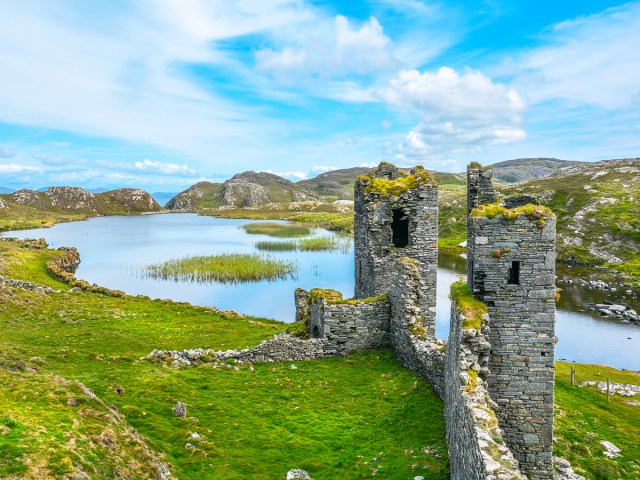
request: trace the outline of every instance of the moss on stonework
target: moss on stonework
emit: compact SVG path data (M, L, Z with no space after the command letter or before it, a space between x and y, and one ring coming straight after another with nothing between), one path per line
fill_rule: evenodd
M487 306L482 302L476 299L472 294L465 280L458 280L451 285L450 293L450 297L456 304L461 314L466 318L462 326L463 329L470 329L481 330L483 323L483 316L488 313Z
M478 162L476 161L469 163L469 168L471 169L483 171L491 170L493 168L490 166L484 166Z
M383 196L392 196L396 197L420 185L426 185L435 187L437 184L434 174L420 166L418 166L413 169L414 174L402 169L397 170L404 175L395 179L376 178L369 175L360 175L357 180L362 183L366 184L365 193L377 193Z
M470 368L467 372L469 379L467 384L466 387L468 391L475 391L478 385L478 375L476 371Z
M420 339L425 340L427 337L427 329L422 324L418 323L413 323L409 326L408 330L411 335Z
M333 304L352 304L365 303L365 304L388 300L388 294L364 298L362 299L343 299L342 293L332 289L325 289L315 288L310 291L307 301L310 305L314 303L319 299L323 299L325 302Z
M529 204L517 208L509 209L496 203L486 204L472 210L469 216L476 218L483 217L491 219L501 216L507 220L513 221L524 215L530 220L538 220L538 226L542 228L545 224L544 219L552 217L554 215L551 209L545 206Z

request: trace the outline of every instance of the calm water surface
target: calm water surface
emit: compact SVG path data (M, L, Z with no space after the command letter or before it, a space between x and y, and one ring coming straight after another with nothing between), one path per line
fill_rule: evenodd
M87 221L59 224L52 228L13 232L4 236L46 238L51 247L73 246L79 249L82 262L76 273L76 277L111 288L123 290L130 294L141 294L156 298L165 298L238 311L243 314L291 322L294 318L293 292L295 288L332 288L340 291L347 297L352 297L354 289L353 245L346 252L263 252L269 256L296 262L298 269L295 277L276 281L227 285L212 282L206 284L146 278L141 274L145 265L190 255L207 255L232 252L239 253L256 253L255 242L263 240L278 240L264 235L248 235L241 227L253 220L221 219L190 214L154 215L92 218ZM599 363L640 371L640 326L603 320L590 312L580 311L587 302L601 301L602 293L573 286L565 292L559 305L556 330L559 341L556 347L556 358L585 363ZM454 255L440 255L438 275L437 334L442 339L448 336L450 303L448 296L449 286L465 270L465 259ZM336 234L317 228L312 235L332 236Z

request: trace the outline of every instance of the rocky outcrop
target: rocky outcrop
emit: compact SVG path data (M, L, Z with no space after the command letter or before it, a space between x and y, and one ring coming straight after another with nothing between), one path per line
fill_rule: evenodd
M10 197L12 202L27 206L41 210L47 209L51 207L51 202L40 192L34 190L26 189L22 189L13 193Z
M4 209L9 207L8 206L1 197L0 200L0 209Z
M109 207L113 207L118 210L124 209L129 213L152 212L162 211L162 207L156 202L150 194L143 190L134 188L123 188L110 191L96 195L102 205L102 210L106 210Z
M198 182L186 190L173 197L165 206L165 208L171 210L194 211L204 206L216 206L219 202L219 196L222 186L221 184L208 182Z
M85 211L96 212L98 208L99 203L94 195L83 188L63 186L64 187L49 187L44 194L50 201L52 206L65 210L74 211Z
M244 180L245 179L233 179L224 183L222 199L222 203L225 205L243 207L254 207L271 203L265 190L261 185Z

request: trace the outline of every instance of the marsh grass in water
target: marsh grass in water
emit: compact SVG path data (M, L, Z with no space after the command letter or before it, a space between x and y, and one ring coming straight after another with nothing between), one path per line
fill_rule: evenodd
M322 237L316 237L294 241L265 241L257 242L255 245L258 250L271 251L310 251L314 252L323 251L340 251L347 254L351 245L351 239L347 237L340 237L324 236Z
M287 241L283 242L273 241L261 241L254 244L258 250L269 251L293 251L297 250L298 246L295 241Z
M253 254L235 254L231 253L212 256L191 256L146 266L144 273L153 278L157 278L184 281L205 282L216 281L224 283L230 283L266 280L272 280L289 277L296 273L296 265L292 262L272 259Z
M309 227L300 224L290 223L260 222L245 224L242 228L249 234L261 234L276 237L290 238L310 236L311 231Z

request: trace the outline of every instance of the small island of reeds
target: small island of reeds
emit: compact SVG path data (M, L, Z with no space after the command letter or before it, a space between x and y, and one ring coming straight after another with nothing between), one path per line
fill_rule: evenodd
M181 281L235 283L278 279L292 276L296 271L296 265L292 262L271 259L255 254L242 254L231 253L211 256L188 256L183 258L170 260L160 263L145 266L144 274L148 277Z
M283 241L264 241L256 242L255 246L258 250L271 251L340 251L344 253L348 253L351 243L350 239L346 237L327 236L321 237L314 237L306 239Z
M261 234L276 237L292 238L299 237L304 237L310 235L311 231L309 227L301 224L291 223L260 222L244 224L242 228L249 234Z

